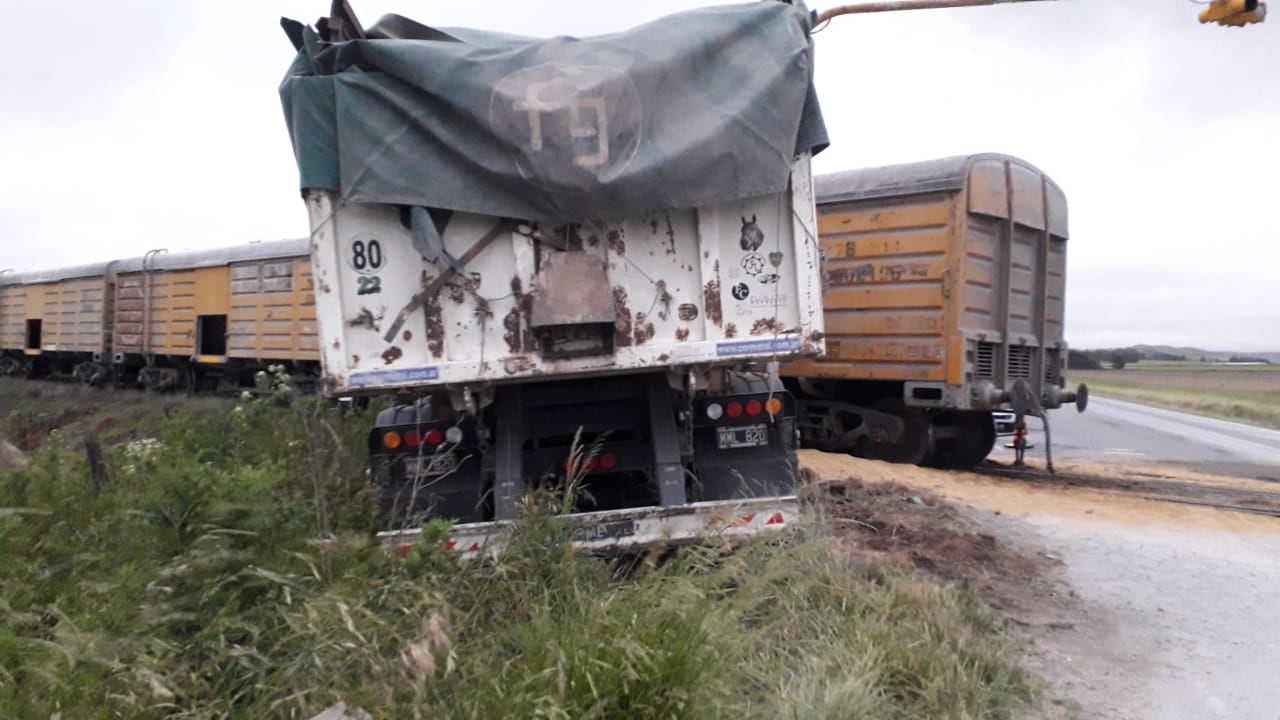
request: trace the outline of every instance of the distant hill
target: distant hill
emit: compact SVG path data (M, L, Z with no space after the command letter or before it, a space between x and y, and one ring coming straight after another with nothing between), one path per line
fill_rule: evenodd
M1145 357L1164 355L1184 356L1189 361L1199 361L1202 357L1211 362L1226 362L1233 356L1240 357L1244 356L1268 360L1273 363L1280 363L1280 352L1256 352L1205 350L1201 348L1185 346L1152 345L1138 344L1130 347Z

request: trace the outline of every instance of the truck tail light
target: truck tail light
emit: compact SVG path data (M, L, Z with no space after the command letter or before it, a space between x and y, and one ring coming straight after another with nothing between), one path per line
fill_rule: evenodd
M383 435L382 440L384 447L391 450L398 449L402 443L402 437L397 431L388 431Z
M755 417L760 415L763 410L763 405L759 400L753 399L746 403L746 412L748 416Z
M406 448L415 448L421 443L421 437L417 430L409 430L403 434L403 443Z
M438 429L433 428L428 430L424 433L422 438L424 443L433 447L439 446L444 440L444 434Z
M741 403L736 401L728 403L726 410L726 415L730 418L736 419L743 414L743 407Z

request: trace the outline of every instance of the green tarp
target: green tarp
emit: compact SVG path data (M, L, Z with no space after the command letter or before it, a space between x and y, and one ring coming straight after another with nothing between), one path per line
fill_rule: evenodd
M824 148L828 141L813 85L811 15L803 6L766 1L704 8L669 16L624 32L597 37L532 39L476 30L431 28L392 14L366 30L367 39L325 44L312 29L294 25L303 43L279 90L304 189L336 190L345 202L380 203L544 221L633 218L657 210L704 206L785 191L795 154Z

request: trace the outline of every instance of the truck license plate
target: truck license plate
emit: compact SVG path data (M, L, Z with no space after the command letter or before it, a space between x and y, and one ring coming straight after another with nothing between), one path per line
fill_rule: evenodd
M435 476L447 474L456 470L459 463L457 455L453 452L448 452L437 454L424 454L420 456L413 456L405 459L405 477L416 478L426 476Z
M718 449L727 449L768 446L769 441L768 430L766 425L761 424L743 427L724 427L718 428Z

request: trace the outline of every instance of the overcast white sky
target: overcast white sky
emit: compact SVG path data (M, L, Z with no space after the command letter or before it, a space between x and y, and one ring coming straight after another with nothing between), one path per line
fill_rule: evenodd
M986 151L1016 154L1046 170L1067 192L1070 214L1067 338L1075 348L1148 342L1244 350L1280 350L1280 237L1275 214L1280 208L1280 137L1280 19L1242 29L1197 24L1198 6L1183 0L1063 0L1054 2L839 18L817 35L819 91L833 145L814 162L819 172ZM32 269L138 255L153 247L201 248L306 234L306 219L276 88L294 52L277 24L281 14L311 23L328 9L328 0L229 2L0 0L8 31L0 50L0 268ZM365 25L392 11L429 24L480 27L532 35L588 35L622 30L658 16L715 1L488 0L465 3L353 0Z

